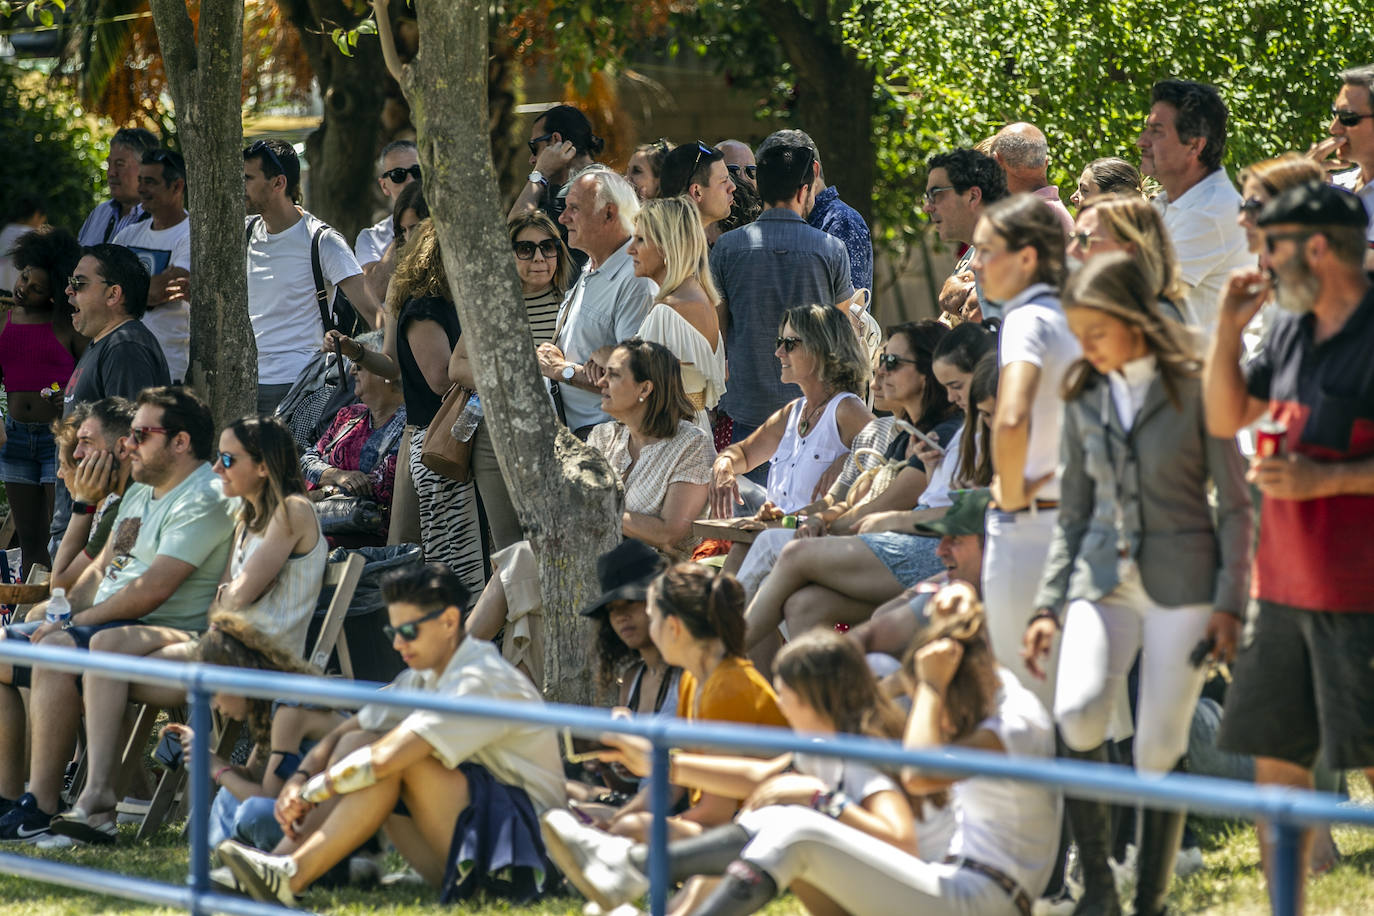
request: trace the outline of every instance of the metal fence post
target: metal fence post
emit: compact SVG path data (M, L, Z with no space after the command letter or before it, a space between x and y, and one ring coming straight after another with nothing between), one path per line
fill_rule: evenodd
M1304 829L1289 822L1276 819L1270 821L1268 825L1272 854L1269 879L1272 911L1275 916L1296 916L1298 911L1296 905L1298 889L1307 876L1302 873L1300 850Z
M661 733L652 736L653 748L651 779L651 805L653 817L650 836L650 911L653 916L665 916L668 890L668 826L666 820L669 814L669 773L670 761L669 750Z
M191 757L187 774L190 805L190 866L189 881L192 891L191 915L196 916L208 912L201 902L201 895L209 890L208 868L209 862L208 835L210 802L209 767L210 747L212 739L212 722L209 691L201 685L200 672L198 667L189 692L191 727L194 735Z

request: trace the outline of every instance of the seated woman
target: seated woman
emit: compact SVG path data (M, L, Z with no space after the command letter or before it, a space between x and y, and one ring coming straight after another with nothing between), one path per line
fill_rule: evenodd
M671 762L674 781L741 800L746 810L735 822L670 846L670 882L690 881L670 911L688 913L704 898L711 885L695 876L721 876L724 865L739 854L784 804L817 809L905 853L931 859L942 857L955 827L954 815L946 807L927 806L925 819L914 819L911 804L894 777L869 764L807 754L784 754L769 760L712 754L680 753ZM903 714L881 693L856 644L837 633L815 632L788 645L779 655L774 683L782 709L792 729L820 736L850 734L895 740L903 733ZM606 911L647 891L648 847L580 825L568 812L550 811L543 819L550 854L569 880ZM643 777L650 771L650 744L645 739L619 735L605 738L615 750L602 755ZM798 896L812 913L831 909L821 894L799 887ZM587 863L599 859L610 867L586 868Z
M305 498L296 449L290 430L277 417L249 417L234 422L221 433L214 470L221 480L224 496L242 499L229 561L210 612L232 612L287 652L303 655L306 635L323 580L327 546L310 502ZM119 755L120 726L128 701L175 707L185 702L185 692L87 675L83 692L87 727L89 772L86 785L71 811L54 819L52 832L80 838L99 830L112 840L117 799L114 786ZM90 649L172 660L189 660L196 644L190 640L168 644L164 628L140 627L104 629L91 640Z
M377 374L355 362L350 365L355 391L361 402L341 409L319 442L301 457L300 464L309 499L316 501L340 494L373 499L382 512L382 527L373 534L338 535L330 538L331 546L359 547L386 544L399 450L407 417L399 382Z
M614 420L594 427L586 444L602 453L625 486L625 508L622 518L623 534L649 543L671 560L686 560L694 543L692 524L705 510L710 471L711 440L707 431L693 424L693 407L683 391L679 360L665 346L635 337L619 343L611 353L599 385L602 392L601 406Z
M276 817L286 836L271 855L230 839L216 848L238 887L258 900L287 905L380 828L425 880L439 889L441 903L456 902L484 889L524 902L542 894L552 873L535 823L540 812L565 805L564 781L554 733L550 728L491 718L479 719L371 705L338 726L305 756L299 769L286 782L276 802ZM409 667L393 684L398 689L427 689L451 698L515 700L540 705L540 692L487 642L466 636L461 620L469 594L456 574L439 562L398 569L383 579L382 589L391 623L385 630Z
M628 249L636 276L650 277L658 286L655 303L639 328L638 337L665 345L680 361L684 391L694 407L696 423L709 434L713 428L707 411L713 411L726 387L725 347L716 310L720 300L711 277L706 240L697 208L684 196L648 201L636 216L634 234Z

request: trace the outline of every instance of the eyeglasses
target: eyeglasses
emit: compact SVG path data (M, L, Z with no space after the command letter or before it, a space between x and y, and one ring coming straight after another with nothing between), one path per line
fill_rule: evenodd
M1265 245L1267 253L1273 254L1277 243L1284 241L1304 241L1316 233L1308 231L1293 231L1282 233L1267 233L1265 236Z
M218 456L220 465L227 470L232 467L236 459L232 453L224 452L220 452Z
M1077 231L1069 234L1069 242L1076 242L1084 252L1089 251L1094 242L1098 241L1091 233L1084 231Z
M1267 202L1252 196L1240 202L1238 206L1239 213L1248 217L1255 217Z
M277 175L285 175L286 171L277 154L266 140L257 140L243 151L245 159L261 156L266 156L271 162L276 170Z
M132 427L130 431L130 436L136 444L143 444L151 434L160 433L165 435L169 433L168 428L153 426L145 426L143 427Z
M514 242L513 247L516 257L521 260L533 260L536 250L547 259L554 260L559 256L559 243L550 237L537 243L527 240Z
M742 166L738 165L727 165L727 170L733 180L738 181L741 173L751 181L756 181L757 165L751 165Z
M786 353L792 353L797 346L803 344L803 339L799 337L784 337L780 336L776 338L776 346L783 349Z
M1351 127L1358 125L1360 121L1367 119L1374 118L1374 113L1368 114L1362 114L1347 110L1341 110L1333 108L1331 113L1334 119L1344 126Z
M553 133L550 133L534 138L528 141L529 150L531 155L537 156L540 150L539 144L549 140L553 137Z
M390 626L383 626L382 630L388 641L394 641L398 635L405 642L414 641L418 636L420 624L435 619L443 614L449 608L445 605L420 617L394 627Z
M115 285L108 281L97 278L88 278L78 275L74 275L68 278L67 283L68 287L74 291L79 292L92 282L100 282L107 286Z
M954 186L939 186L941 187L928 188L924 193L924 199L927 205L933 205L937 197L943 192L951 190L955 190Z
M897 369L901 364L906 363L913 365L918 365L917 360L896 356L898 355L883 353L878 358L878 363L880 367L889 372Z
M380 177L385 178L396 184L401 184L405 182L407 175L417 180L421 180L421 173L419 165L417 164L405 168L399 167L384 171Z

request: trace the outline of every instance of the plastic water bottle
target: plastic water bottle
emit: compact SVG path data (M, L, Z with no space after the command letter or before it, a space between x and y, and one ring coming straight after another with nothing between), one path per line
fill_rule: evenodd
M471 439L483 416L483 408L478 395L474 392L465 405L459 416L454 422L451 428L451 434L455 440L466 442Z
M46 611L46 622L60 626L71 617L71 606L66 596L65 588L52 588Z

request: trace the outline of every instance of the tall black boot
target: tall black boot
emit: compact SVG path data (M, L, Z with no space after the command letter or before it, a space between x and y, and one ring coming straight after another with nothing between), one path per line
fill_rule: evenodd
M1141 838L1138 847L1138 876L1136 888L1135 909L1136 916L1158 916L1166 912L1165 904L1169 883L1182 839L1186 820L1186 812L1145 809L1141 812Z
M717 876L725 874L727 867L738 857L752 836L742 827L734 823L706 830L698 836L671 842L668 848L670 884L678 884L694 876ZM647 876L649 868L649 846L640 843L630 850L629 857L632 863Z
M1122 911L1113 873L1108 862L1111 845L1111 832L1109 806L1104 802L1075 798L1065 798L1066 812L1077 848L1084 889L1083 894L1073 912L1073 916L1121 916ZM1073 751L1060 741L1060 753L1064 758L1105 763L1107 758L1105 744L1085 752Z
M763 908L777 896L778 890L776 883L763 869L742 860L735 860L727 869L724 877L704 902L695 912L695 916L747 916Z

